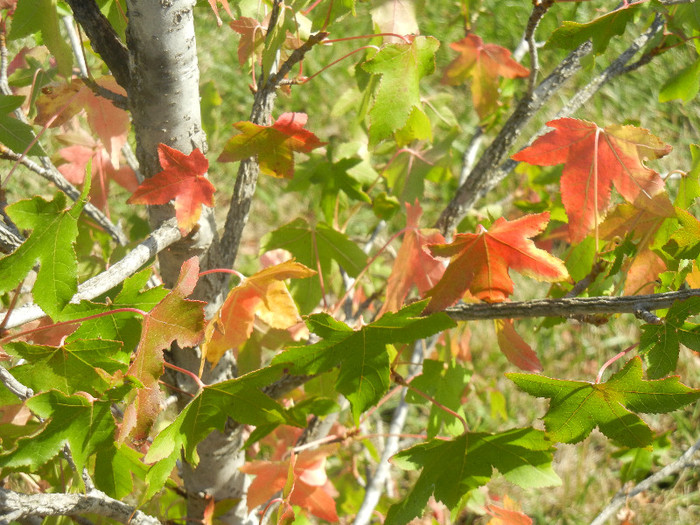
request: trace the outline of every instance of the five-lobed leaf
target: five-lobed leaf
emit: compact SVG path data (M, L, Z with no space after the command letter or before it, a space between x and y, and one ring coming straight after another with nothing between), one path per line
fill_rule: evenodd
M264 269L249 277L230 291L223 305L206 327L205 340L202 346L202 356L215 366L226 350L231 349L237 350L251 335L256 317L262 319L268 326L278 329L286 329L301 321L297 308L283 281L287 279L312 277L316 272L299 263L292 261L287 261L280 264Z
M170 200L174 201L177 222L182 235L187 235L197 223L201 215L201 204L212 207L214 203L213 195L216 190L206 176L209 166L208 161L197 147L188 155L183 153L164 144L159 144L158 149L159 160L163 170L143 182L129 199L128 204L167 204Z
M491 302L501 302L513 293L513 283L507 271L511 268L523 274L536 279L551 282L561 281L567 278L568 274L563 262L547 252L536 247L531 238L543 232L549 220L549 213L545 212L540 214L530 215L511 221L501 217L495 221L489 230L480 227L481 232L474 234L457 234L451 244L435 244L428 247L434 256L451 257L451 261L442 278L425 296L432 298L426 309L426 313L442 310L456 303L468 291L476 298Z
M306 113L283 113L271 126L263 126L245 121L237 122L233 126L243 133L233 136L227 143L217 161L222 162L230 162L242 160L251 157L257 157L261 173L277 177L292 178L294 173L294 152L308 153L324 145L311 131L304 129L308 119Z
M412 342L429 336L454 326L454 322L442 313L421 318L420 314L426 303L420 302L406 307L396 313L387 313L378 320L356 331L326 314L316 314L309 317L307 324L310 330L321 336L322 340L313 345L291 347L273 359L273 364L283 364L292 374L318 374L339 366L340 370L336 383L337 390L347 398L351 405L353 417L357 423L360 414L378 402L389 389L390 381L390 360L387 345Z
M478 433L466 433L451 440L433 439L400 452L392 458L392 463L406 470L422 469L419 477L409 494L390 508L385 521L386 525L403 525L422 514L431 495L451 508L455 507L466 493L484 485L491 479L494 467L509 481L526 488L537 488L560 485L561 481L551 468L554 446L545 436L544 432L529 428L511 430L496 434Z
M539 138L530 146L513 155L512 159L536 165L547 166L564 163L561 185L562 200L569 219L569 233L572 242L580 242L603 219L609 203L612 185L628 201L641 208L657 205L652 201L656 195L664 191L664 184L657 172L646 167L643 162L647 159L658 159L668 154L672 148L645 129L632 126L613 125L602 128L591 122L570 118L563 118L546 123L555 130Z
M485 44L478 35L470 34L461 40L449 45L454 50L461 54L452 61L446 70L443 78L443 82L450 85L459 85L469 78L471 82L472 101L475 109L480 118L484 119L497 108L499 95L499 77L511 78L528 77L530 73L529 69L516 62L511 56L511 52L503 47L492 43Z
M77 221L84 205L86 196L90 185L86 184L80 199L75 202L71 208L65 210L66 198L63 193L57 193L51 202L37 196L29 200L20 201L7 207L7 213L19 228L34 230L27 239L16 251L0 260L0 294L16 288L38 261L40 265L33 291L34 300L48 315L55 319L77 291L77 263L73 244L78 234Z
M632 447L646 447L652 442L653 435L650 429L636 413L665 413L675 410L700 398L700 390L690 388L679 382L678 376L655 380L643 380L642 360L636 356L606 382L602 383L553 379L548 377L528 374L506 374L520 388L533 396L551 398L549 411L543 417L548 437L554 441L566 443L578 443L587 437L596 426L604 435L622 445Z
M414 110L422 112L419 83L422 78L433 73L435 69L435 54L439 46L439 41L432 37L416 36L408 43L399 43L386 45L375 55L361 66L369 73L382 76L369 113L370 119L370 128L369 133L370 143L375 144L384 139L390 138L394 133L405 126Z

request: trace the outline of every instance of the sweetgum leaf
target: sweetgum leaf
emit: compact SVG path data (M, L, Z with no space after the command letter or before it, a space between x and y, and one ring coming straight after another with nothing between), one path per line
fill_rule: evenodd
M686 321L689 316L700 313L700 298L695 297L682 301L677 302L670 308L661 325L643 325L640 341L639 353L643 356L648 367L647 372L648 376L653 379L661 378L675 371L677 364L681 343L694 351L700 351L700 326Z
M209 165L208 161L199 149L195 148L189 155L185 154L164 144L158 144L158 150L159 160L162 170L143 182L128 200L128 204L165 204L174 199L177 223L183 236L187 235L198 222L201 215L202 204L211 208L214 204L213 194L216 190L210 181L206 177Z
M555 48L572 49L589 40L593 40L593 53L600 54L606 50L611 39L624 33L627 25L633 18L635 13L639 6L635 4L629 4L597 18L588 23L564 22L561 27L554 31L547 42L546 47Z
M392 462L404 470L423 469L412 490L402 501L393 505L387 514L385 525L403 525L422 514L431 495L451 508L455 507L466 493L485 484L492 478L494 467L511 482L526 488L536 488L559 485L561 481L551 467L554 448L551 442L546 439L544 432L529 428L510 430L499 434L467 433L449 441L434 439L400 452L392 458Z
M569 232L572 243L580 242L601 220L607 210L611 195L612 185L629 202L641 208L659 206L653 197L664 192L664 183L657 172L645 166L643 161L657 159L669 154L672 148L645 129L632 126L613 125L601 128L594 123L570 118L562 118L546 123L555 130L539 138L530 146L511 157L515 160L542 166L549 166L564 163L561 184L562 201L569 219Z
M196 445L214 429L223 430L228 417L243 424L260 426L286 424L296 426L305 426L305 419L296 419L277 402L259 390L279 379L284 372L282 366L272 366L252 372L234 379L205 387L185 408L172 423L158 434L144 459L147 463L179 458L181 448L187 461L193 464L198 462Z
M314 226L310 225L305 219L299 218L265 236L261 242L264 251L280 248L285 249L292 253L296 260L307 267L315 269L320 266L322 280L328 287L331 277L332 261L336 262L352 277L356 277L367 263L367 255L353 242L344 234L335 230L325 223L319 223ZM321 287L319 279L311 278L292 282L290 287L302 314L307 313L317 306L321 298Z
M132 475L136 474L137 478L144 479L148 470L141 460L142 454L125 445L116 446L116 442L112 447L100 450L96 453L94 479L97 488L115 499L121 499L131 494L133 487Z
M277 177L292 178L294 174L294 152L301 152L308 153L326 144L322 142L311 131L304 129L308 119L306 113L284 113L270 126L262 126L246 121L237 122L234 127L243 133L234 136L227 142L222 153L218 158L218 162L233 162L256 156L262 173Z
M15 152L20 153L24 152L34 138L33 129L27 124L23 123L8 114L21 106L24 100L24 96L4 95L0 95L0 142L8 147ZM33 155L46 155L38 141L29 150L26 154Z
M23 359L26 363L12 368L12 374L23 384L36 391L55 389L69 395L81 391L97 395L111 387L110 376L119 370L126 371L129 363L129 352L123 350L121 342L101 339L86 340L82 339L66 343L59 347L33 345L23 342L9 343L3 346L8 352Z
M696 259L700 254L700 222L692 214L685 210L680 208L676 208L676 215L681 225L679 229L675 231L663 248L668 253L672 255L675 259Z
M361 66L367 72L382 77L369 113L370 117L370 142L375 144L384 139L389 138L406 124L412 111L416 108L422 112L419 83L422 78L433 73L435 69L435 54L439 46L439 41L432 37L415 36L410 43L399 43L386 45L373 57Z
M88 394L80 393L69 396L60 392L53 390L34 396L25 403L37 415L47 420L44 427L38 434L19 440L15 449L4 452L0 457L0 467L16 468L27 467L32 470L38 469L61 451L66 443L70 445L72 456L78 471L82 471L89 456L100 450L106 449L112 446L116 428L111 411L112 403L120 399L125 390L121 388L113 392L114 398L105 400L97 400Z
M55 319L77 291L77 264L73 244L78 234L77 221L84 205L86 196L90 185L86 184L80 199L75 202L71 208L65 210L66 198L63 193L57 193L52 201L47 201L39 196L12 204L6 208L7 213L19 228L33 230L27 239L16 251L0 260L0 295L16 287L34 266L38 261L40 266L33 292L35 302L50 316Z
M127 436L144 437L150 425L159 411L160 391L158 380L163 372L164 360L163 351L170 349L172 343L176 342L181 348L194 347L201 341L204 329L204 321L203 302L184 299L192 293L197 283L200 264L195 256L183 263L179 278L173 290L145 316L140 341L127 374L133 377L143 386L136 391L135 396L127 406L118 439L121 443Z
M636 356L606 382L597 384L581 381L573 381L554 379L542 376L525 374L506 374L516 385L533 396L551 398L550 407L544 417L547 436L555 442L578 443L587 437L596 426L604 435L622 445L632 447L644 447L649 445L653 438L651 430L635 412L648 413L665 413L675 410L700 398L700 390L690 388L679 382L678 376L653 381L643 380L642 359Z
M426 305L423 301L406 307L396 313L387 313L378 320L356 331L326 314L318 314L310 316L307 323L309 329L324 338L314 345L292 347L273 359L273 364L283 364L292 374L318 374L339 366L340 370L336 384L337 391L346 396L351 405L354 418L357 423L361 413L378 402L389 389L390 381L390 360L386 346L390 344L409 343L429 336L454 326L454 322L442 313L420 318L421 309Z

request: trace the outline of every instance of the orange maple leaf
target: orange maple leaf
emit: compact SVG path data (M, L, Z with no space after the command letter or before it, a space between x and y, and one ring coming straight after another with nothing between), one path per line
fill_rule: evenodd
M265 41L266 29L258 20L247 17L241 17L228 23L233 30L241 35L238 47L238 58L240 65L244 65L250 57L256 57L259 52L261 52Z
M521 511L519 504L506 495L503 501L503 508L495 505L486 505L486 512L494 517L486 525L532 525L533 521L532 519Z
M407 220L406 232L401 246L397 255L390 275L387 284L386 300L379 315L388 312L395 312L400 309L411 288L415 285L422 296L429 290L439 281L445 271L445 267L441 261L433 257L424 247L430 244L438 244L445 241L443 235L435 229L419 229L418 224L423 211L416 198L414 207L406 202Z
M531 238L542 232L549 221L549 212L538 214L528 215L513 221L500 218L495 221L489 231L480 226L480 233L472 234L457 234L452 243L430 245L429 249L434 256L452 258L440 282L425 295L432 299L423 313L429 313L441 310L456 303L468 291L477 298L489 302L498 302L504 300L513 293L513 283L507 271L511 268L529 277L550 282L559 281L568 278L568 273L562 261L545 251L537 248Z
M322 446L314 450L306 450L296 455L293 467L294 484L289 497L290 503L302 507L321 519L333 522L339 521L333 496L337 494L332 484L328 479L325 470L326 458L337 450L338 444ZM255 461L249 462L240 467L241 472L256 476L248 489L247 502L249 511L264 503L284 488L287 481L291 458L285 460L271 461Z
M197 223L201 215L201 205L214 206L213 194L216 190L206 176L209 165L207 160L197 147L188 155L183 153L164 144L159 144L158 149L160 163L163 170L143 182L128 200L128 204L147 204L151 205L166 204L171 200L175 201L174 205L179 228L183 236L187 235Z
M262 126L246 121L237 122L233 126L243 133L234 136L228 141L218 159L221 162L231 162L257 156L261 172L276 177L292 178L294 171L294 151L307 153L326 144L322 142L311 131L304 129L308 116L304 113L283 113L272 126Z
M489 115L498 105L499 87L499 77L513 78L529 76L529 69L523 66L511 58L511 52L505 48L494 44L484 44L482 39L476 35L470 34L461 40L449 45L454 50L461 54L452 61L445 71L443 82L450 85L459 85L470 77L473 104L481 120Z
M569 118L563 118L546 123L555 130L539 138L535 142L512 157L515 160L537 165L547 166L565 163L561 180L561 190L562 200L569 219L569 233L572 242L579 242L600 223L609 205L612 185L628 201L641 208L652 206L654 196L664 191L664 184L658 173L642 164L647 159L656 159L666 155L673 149L645 129L632 126L614 125L602 128L591 122Z
M275 266L267 268L251 276L230 291L223 305L207 326L205 333L205 341L202 346L202 355L215 366L226 350L239 348L251 335L256 316L272 328L283 329L289 328L301 320L298 310L283 281L292 278L307 278L317 273L299 263L290 260Z

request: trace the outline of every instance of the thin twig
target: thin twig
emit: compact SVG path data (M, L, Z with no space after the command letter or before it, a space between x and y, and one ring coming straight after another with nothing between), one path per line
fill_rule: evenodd
M534 5L526 27L524 38L528 45L531 62L530 67L530 73L528 81L528 94L531 95L534 91L539 70L539 64L537 46L535 39L535 32L542 18L553 4L555 0L545 0Z
M445 313L457 321L496 319L528 318L539 317L570 317L574 316L603 314L607 315L627 313L636 315L640 311L650 311L672 307L675 302L694 297L700 296L700 289L689 289L680 291L634 296L600 297L567 298L557 299L546 299L518 302L465 304L446 308Z
M607 505L594 519L590 525L603 525L617 510L621 506L629 499L642 492L652 488L666 478L675 474L689 467L695 466L691 459L694 454L700 449L700 440L698 440L681 455L678 459L642 481L629 490L620 490Z

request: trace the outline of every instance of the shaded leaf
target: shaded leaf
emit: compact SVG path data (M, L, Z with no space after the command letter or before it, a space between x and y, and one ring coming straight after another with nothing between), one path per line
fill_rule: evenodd
M509 319L496 319L494 323L496 331L497 340L499 347L508 360L520 369L532 372L538 372L542 371L542 366L535 352L522 338L515 330L513 320Z
M511 78L528 77L530 72L528 68L524 67L513 59L509 50L496 44L485 44L479 36L471 34L459 41L449 45L461 55L452 61L445 71L443 82L450 85L459 85L469 79L471 83L472 101L477 113L482 120L495 110L498 104L499 92L499 77Z
M10 116L10 113L21 106L24 100L24 96L0 95L0 142L16 153L23 153L29 145L34 139L33 129L28 125ZM27 154L32 155L46 155L46 154L38 141L28 150Z

